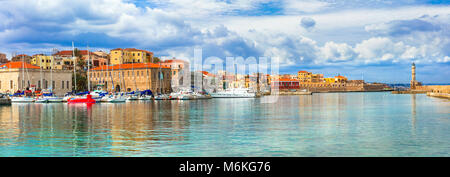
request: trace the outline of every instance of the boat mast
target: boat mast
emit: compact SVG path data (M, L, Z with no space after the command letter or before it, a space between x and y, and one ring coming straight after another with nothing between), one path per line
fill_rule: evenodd
M51 90L51 93L53 93L53 88L54 90L53 85L53 65L54 59L52 55L51 60L51 83L50 81L51 87L50 86Z
M76 64L75 53L74 42L72 41L73 56L72 58L73 60L74 66L73 71L74 69L74 88L75 94L77 89L76 86Z
M41 60L42 62L41 55L39 55L40 67L40 73L41 79L41 83L40 87L42 91L44 87L42 86L45 84L43 84L42 69L42 65Z
M90 65L90 55L89 46L87 46L88 59L87 66L88 64L87 69L88 67L87 72L87 74L88 78L87 76L88 80L88 92L90 92L90 87L91 89L90 84L90 79L89 75Z
M24 79L25 76L24 71L25 73L24 68L25 68L24 63L24 57L22 54L22 91L25 87L23 86L25 85L24 82L25 84Z

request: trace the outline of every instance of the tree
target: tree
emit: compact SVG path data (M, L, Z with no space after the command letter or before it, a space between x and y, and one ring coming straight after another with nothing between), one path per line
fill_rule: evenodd
M87 77L81 73L76 73L76 86L77 90L74 89L74 77L72 77L73 88L72 90L76 91L74 92L82 91L86 91L87 89Z
M157 63L161 61L161 59L157 57L153 57L153 61L151 62L156 63Z
M77 90L72 89L76 92L81 91L86 91L87 89L87 76L85 68L86 66L85 58L84 60L82 53L81 55L81 51L76 48L75 47L74 52L76 59L76 86ZM74 83L75 85L74 79L74 75L72 78L73 83L72 86L74 89Z

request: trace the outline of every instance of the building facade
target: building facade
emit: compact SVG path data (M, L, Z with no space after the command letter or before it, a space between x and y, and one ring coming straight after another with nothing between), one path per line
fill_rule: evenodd
M6 64L0 65L0 92L5 93L13 93L19 90L23 90L27 88L35 89L45 89L52 90L54 94L61 96L68 92L72 92L72 72L68 71L61 70L57 71L44 70L37 66L22 62L10 62Z
M109 92L119 91L124 92L150 90L154 93L171 93L171 68L162 66L152 63L136 63L132 64L122 64L111 66L104 66L91 69L88 75L92 86L102 86L104 91L105 90Z
M6 54L2 53L0 53L0 64L4 64L9 62L9 60L7 58Z
M128 48L124 49L118 48L110 51L110 64L115 65L119 64L136 63L151 63L153 58L153 53L146 50L137 49L133 48Z
M23 61L27 63L31 63L32 57L28 55L24 54L20 54L20 55L13 56L11 59L11 62L21 62Z
M54 69L53 67L54 62L54 58L53 56L49 56L42 54L35 54L37 55L33 55L31 60L31 64L47 70L50 69Z
M166 67L171 68L172 81L171 82L172 90L176 92L182 89L190 88L191 78L190 69L190 65L188 61L177 59L170 59L159 63L162 66Z
M95 67L99 67L105 65L107 65L108 61L108 58L107 53L105 57L105 53L101 51L93 52L86 50L78 50L79 54L84 61L84 62L88 63L89 60L91 62L90 67L95 68ZM59 51L54 54L53 55L55 59L55 68L60 69L73 69L73 51L71 50L66 50L62 51ZM79 58L76 58L77 63L78 62ZM77 68L80 69L82 68Z

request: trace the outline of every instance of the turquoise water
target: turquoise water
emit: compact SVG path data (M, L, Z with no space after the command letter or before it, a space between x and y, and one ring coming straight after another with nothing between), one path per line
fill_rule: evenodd
M173 101L141 101L122 103L102 103L89 106L82 104L16 104L0 107L0 156L450 156L450 100L434 98L423 95L394 95L386 92L374 93L326 93L296 96L280 96L275 104L260 103L260 99L222 99Z

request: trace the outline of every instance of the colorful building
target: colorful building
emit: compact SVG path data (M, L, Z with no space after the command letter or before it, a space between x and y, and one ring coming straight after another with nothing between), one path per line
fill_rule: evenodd
M115 65L119 64L136 63L151 63L153 58L153 53L146 50L137 49L133 48L129 48L125 49L118 48L110 51L110 64Z
M31 64L39 67L43 69L52 69L52 68L54 65L54 58L53 56L49 56L42 54L35 54L37 55L33 55L31 60Z
M106 53L106 57L104 53L104 52L99 51L95 52L93 52L86 50L78 50L79 54L83 60L87 63L89 59L91 63L90 67L94 68L95 67L99 67L105 65L107 65L108 61L108 57ZM72 68L73 70L73 51L71 50L66 50L62 51L59 51L52 55L55 57L55 68L69 69ZM75 59L78 61L78 58Z

